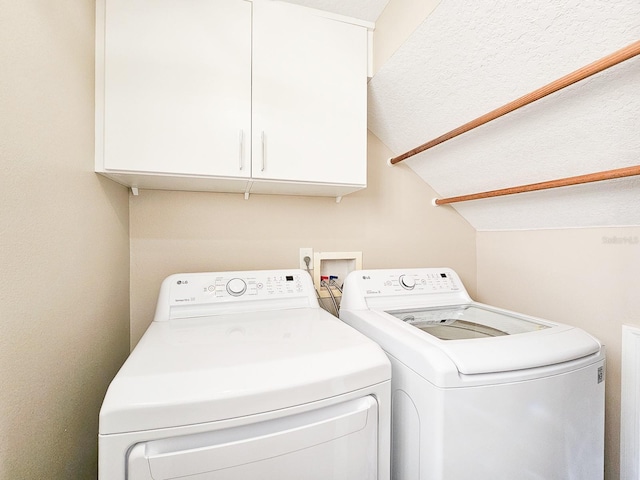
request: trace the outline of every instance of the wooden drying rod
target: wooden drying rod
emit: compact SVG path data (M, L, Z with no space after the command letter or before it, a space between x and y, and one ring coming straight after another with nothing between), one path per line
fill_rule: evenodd
M472 194L433 200L434 206L466 201L521 193L541 190L581 184L639 175L640 175L640 165L610 170L601 172L571 177L531 184Z
M628 46L617 51L540 88L484 115L398 156L389 159L388 164L393 165L462 134L542 98L606 69L640 54L640 41L636 41Z

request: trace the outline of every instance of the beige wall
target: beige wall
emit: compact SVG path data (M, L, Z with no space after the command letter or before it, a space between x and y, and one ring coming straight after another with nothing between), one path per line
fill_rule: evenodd
M475 231L452 209L433 209L429 203L435 194L406 166L389 167L384 164L391 153L373 135L369 135L368 152L368 189L344 197L340 205L332 198L254 195L245 201L242 195L189 192L141 191L139 197L131 197L131 341L134 346L152 319L160 283L167 275L180 272L288 268L298 268L299 247L313 247L315 251L362 251L364 268L440 265L446 265L456 269L470 288L475 292Z
M597 337L607 347L606 391L606 479L619 479L620 374L621 344L621 325L626 324L640 325L640 295L638 290L640 270L640 227L608 228L499 232L477 232L478 299L484 302L581 327Z
M128 352L128 264L128 207L126 190L93 174L93 80L94 2L90 0L32 0L16 1L0 0L0 211L0 480L42 479L95 479L98 412L107 385Z

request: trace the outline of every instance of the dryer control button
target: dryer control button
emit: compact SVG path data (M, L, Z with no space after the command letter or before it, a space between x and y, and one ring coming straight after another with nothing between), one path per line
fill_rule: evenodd
M414 289L415 285L415 279L411 277L409 277L405 275L401 275L399 278L399 282L402 287L408 290Z
M240 296L246 292L247 286L243 279L237 278L233 278L227 282L226 289L229 294L233 296Z

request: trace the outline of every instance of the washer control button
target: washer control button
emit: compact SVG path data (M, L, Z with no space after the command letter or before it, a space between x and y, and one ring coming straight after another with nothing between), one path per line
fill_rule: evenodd
M406 276L407 275L401 275L399 278L399 282L400 284L404 289L411 290L415 287L416 283L414 278Z
M244 294L247 289L247 285L246 285L245 281L239 278L235 278L228 281L226 285L226 289L229 294L233 296L240 296Z

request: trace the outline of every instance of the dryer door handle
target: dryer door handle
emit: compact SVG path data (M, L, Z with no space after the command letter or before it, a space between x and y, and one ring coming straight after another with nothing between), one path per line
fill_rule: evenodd
M257 424L210 432L188 437L179 437L147 442L139 445L131 451L129 458L130 467L134 459L137 465L145 460L153 479L164 480L216 471L281 456L328 442L338 438L347 436L365 428L369 422L377 422L377 403L372 396L362 398L312 411L280 418ZM197 442L193 437L200 437Z

